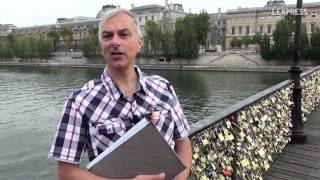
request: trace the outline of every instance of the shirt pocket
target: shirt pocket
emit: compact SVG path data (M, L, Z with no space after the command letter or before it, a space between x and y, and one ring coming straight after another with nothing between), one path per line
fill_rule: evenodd
M94 138L93 142L98 149L104 150L111 145L121 137L126 131L126 129L123 121L119 118L115 118L111 119L108 119L98 123L93 127L93 132L92 134Z
M121 119L117 118L114 118L110 119L106 119L104 123L100 123L96 125L96 133L100 135L108 135L117 133L118 134L123 134L120 132L125 132L126 130L125 124L124 123Z

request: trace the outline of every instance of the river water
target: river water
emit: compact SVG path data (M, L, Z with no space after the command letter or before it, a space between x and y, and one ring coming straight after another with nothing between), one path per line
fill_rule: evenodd
M12 67L0 66L0 176L0 180L51 180L56 179L56 161L47 159L47 155L50 147L62 108L67 97L72 91L76 90L89 80L99 78L103 68L64 68L42 67ZM258 92L278 83L288 78L286 73L231 72L178 71L150 70L145 72L152 74L158 74L168 79L174 86L187 118L190 123L198 121Z

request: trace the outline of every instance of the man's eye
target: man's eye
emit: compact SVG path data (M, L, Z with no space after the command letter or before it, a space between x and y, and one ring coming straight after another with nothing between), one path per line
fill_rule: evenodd
M121 33L120 36L122 37L126 37L130 35L127 33Z
M104 39L111 39L112 38L112 34L105 34L101 37Z

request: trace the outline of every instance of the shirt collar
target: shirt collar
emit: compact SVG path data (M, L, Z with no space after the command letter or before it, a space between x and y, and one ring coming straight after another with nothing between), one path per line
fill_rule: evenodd
M120 89L117 85L112 79L107 72L107 69L105 68L102 75L101 74L101 79L103 84L110 94L111 98L115 100L118 100L123 93L122 93ZM140 91L146 94L147 90L146 85L146 75L142 72L141 71L139 67L137 66L134 67L136 73L138 74L139 80L139 86L137 92Z

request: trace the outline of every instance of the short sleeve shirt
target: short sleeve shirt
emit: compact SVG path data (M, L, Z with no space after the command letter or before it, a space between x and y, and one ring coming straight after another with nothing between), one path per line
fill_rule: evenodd
M79 90L72 93L66 102L63 111L49 154L49 158L53 158L58 160L75 164L79 164L86 150L90 161L91 161L117 140L134 125L133 121L134 117L150 117L151 112L155 113L156 127L162 136L173 149L176 141L186 138L190 129L175 92L171 84L164 78L155 75L149 76L144 73L137 67L135 67L136 72L139 76L139 87L130 100L124 95L105 70L101 76L101 79L90 81Z

